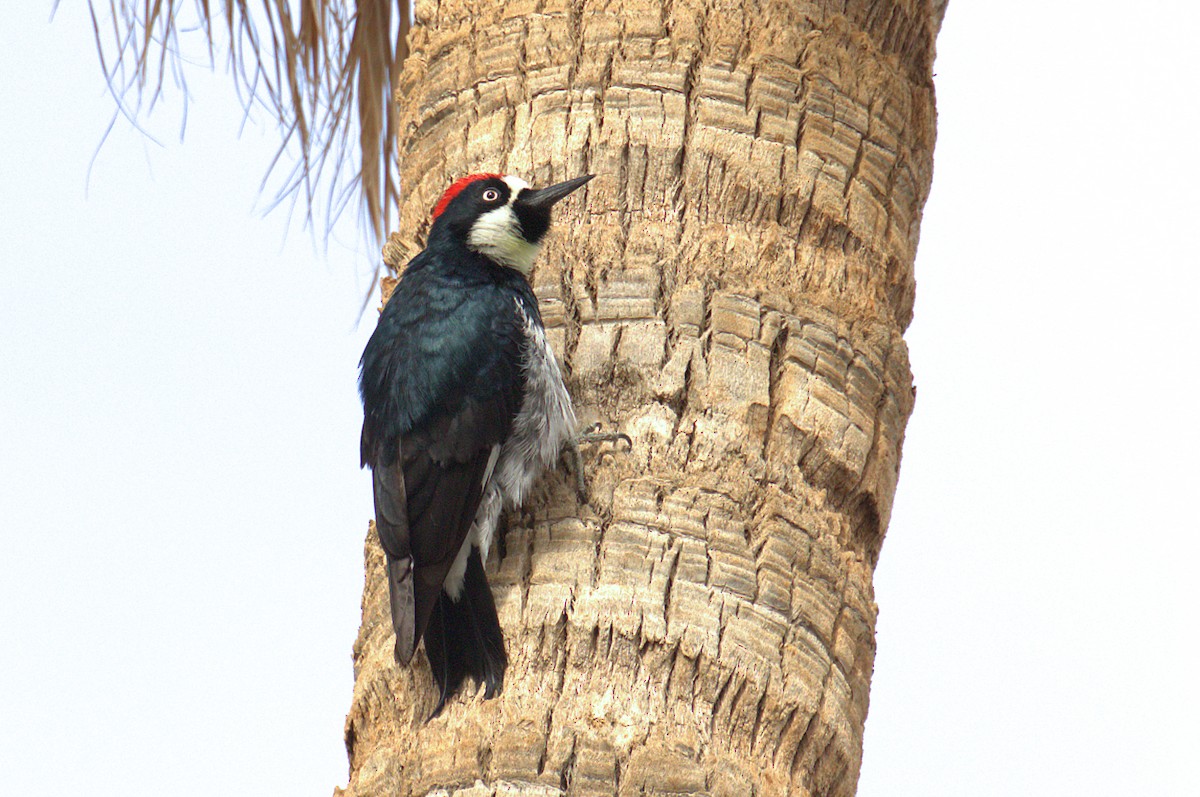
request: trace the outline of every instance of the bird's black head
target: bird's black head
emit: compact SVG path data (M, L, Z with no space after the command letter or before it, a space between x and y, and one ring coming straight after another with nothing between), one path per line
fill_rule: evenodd
M430 238L440 235L449 235L498 263L528 274L544 237L550 226L552 205L592 179L593 175L587 175L540 189L533 189L522 178L493 174L475 174L460 179L450 186L434 208Z

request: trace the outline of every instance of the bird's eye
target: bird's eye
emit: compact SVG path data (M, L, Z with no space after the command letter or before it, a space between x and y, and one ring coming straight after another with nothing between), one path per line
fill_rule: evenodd
M485 202L496 202L500 197L499 191L493 188L488 188L483 192L482 197Z

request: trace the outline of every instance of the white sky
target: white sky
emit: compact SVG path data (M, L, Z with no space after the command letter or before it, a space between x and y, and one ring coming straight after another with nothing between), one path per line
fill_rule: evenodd
M5 76L0 142L0 780L7 794L327 795L347 774L340 732L352 691L350 651L360 615L361 545L370 509L369 483L358 468L355 367L374 315L357 324L367 260L335 242L325 257L281 211L261 218L258 185L276 139L269 125L236 136L239 115L227 77L194 71L187 141L177 142L178 103L151 118L161 149L120 123L98 157L85 195L87 167L113 108L100 79L88 17L79 4L65 4L52 25L43 11L0 27L0 69ZM1192 239L1200 225L1196 144L1200 121L1200 14L1187 2L1129 4L953 1L938 47L938 161L918 258L917 318L908 334L919 396L908 432L897 504L877 575L879 646L859 795L1200 795L1196 630L1200 524L1195 520L1200 264Z

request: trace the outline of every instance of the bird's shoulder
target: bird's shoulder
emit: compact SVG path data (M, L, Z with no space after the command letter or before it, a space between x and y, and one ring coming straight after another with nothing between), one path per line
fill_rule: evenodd
M426 249L410 262L382 313L368 349L393 349L406 344L412 352L431 355L433 360L446 359L438 354L485 354L474 345L479 339L497 332L503 334L520 331L527 317L539 317L536 298L524 277L510 269L501 267L472 252L458 257Z

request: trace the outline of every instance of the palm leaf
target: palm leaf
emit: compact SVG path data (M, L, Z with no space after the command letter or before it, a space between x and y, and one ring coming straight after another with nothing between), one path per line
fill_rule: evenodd
M274 202L303 200L311 222L315 207L325 207L326 234L345 207L356 197L364 230L378 246L383 240L387 221L398 205L398 186L394 170L397 123L393 94L407 48L410 0L224 0L219 17L208 0L88 0L101 67L119 109L136 127L162 96L168 77L183 91L186 111L188 61L181 48L184 38L203 37L211 65L222 50L247 115L257 106L272 114L281 130L281 143L267 175L290 163ZM322 184L328 186L328 196L317 195Z

